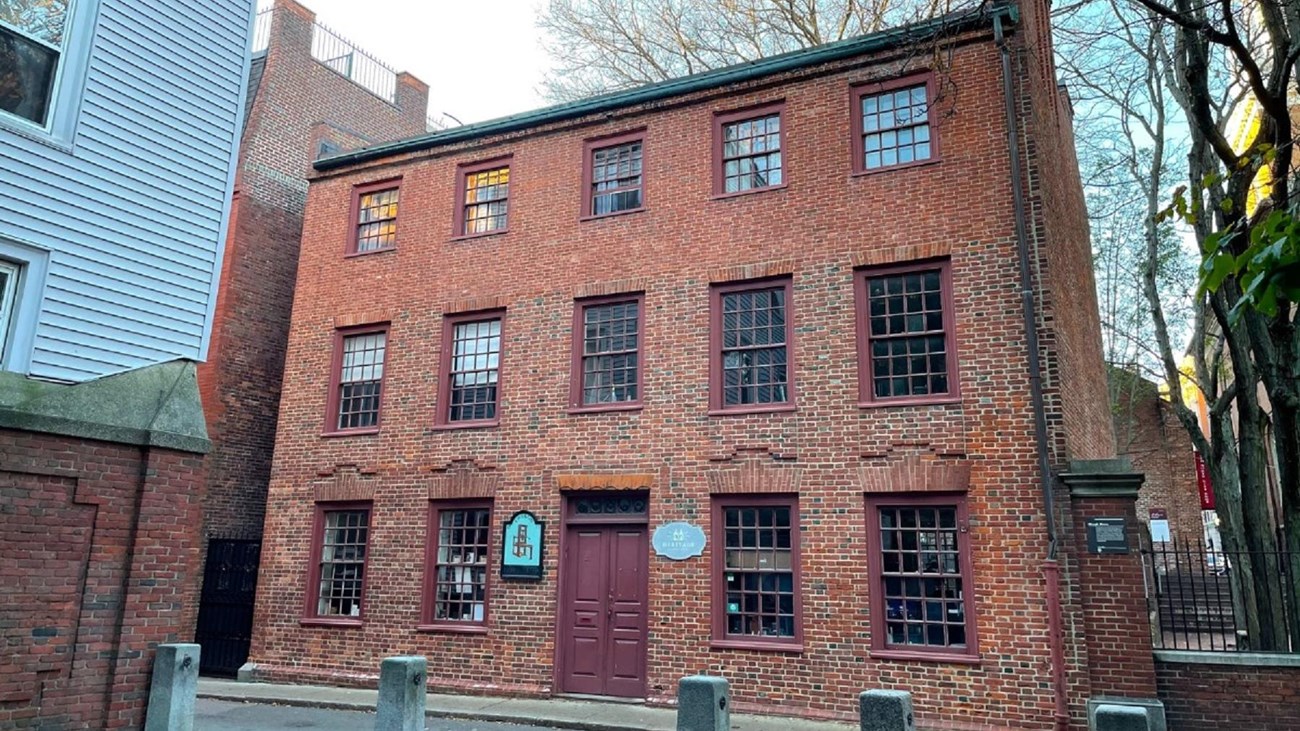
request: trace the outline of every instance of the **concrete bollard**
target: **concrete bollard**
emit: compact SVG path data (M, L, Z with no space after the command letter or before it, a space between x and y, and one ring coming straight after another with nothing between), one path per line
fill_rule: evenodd
M1138 706L1103 704L1096 707L1094 719L1096 731L1148 731L1151 727L1148 709Z
M1160 700L1151 698L1135 698L1110 696L1091 697L1087 702L1088 731L1105 731L1109 729L1126 729L1131 728L1124 723L1137 723L1128 717L1137 717L1131 712L1117 714L1113 711L1108 711L1105 723L1122 725L1103 725L1099 711L1103 708L1136 708L1142 715L1144 725L1132 726L1143 731L1165 731L1169 728L1164 705Z
M158 644L155 655L148 703L145 720L144 731L191 731L193 727L200 654L200 647L197 643Z
M696 675L681 678L678 691L677 731L730 731L730 712L729 683L724 677Z
M427 683L427 659L421 656L397 656L383 659L381 666L375 731L425 731Z
M878 690L870 690L861 693L859 697L860 719L860 731L916 731L911 694L904 691Z

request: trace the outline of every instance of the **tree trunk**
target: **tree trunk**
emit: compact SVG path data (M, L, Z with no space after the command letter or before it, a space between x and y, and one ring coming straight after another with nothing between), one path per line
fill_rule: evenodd
M1235 447L1235 437L1230 415L1222 413L1210 416L1211 452L1207 457L1216 499L1216 513L1220 519L1220 536L1224 555L1229 558L1228 574L1236 623L1237 646L1239 650L1255 650L1260 631L1255 585L1253 563L1239 558L1246 555L1242 509L1242 496Z

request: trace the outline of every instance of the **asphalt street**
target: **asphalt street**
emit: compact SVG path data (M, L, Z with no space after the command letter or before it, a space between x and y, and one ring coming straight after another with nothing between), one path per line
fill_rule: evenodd
M374 728L375 717L373 713L315 708L246 703L200 698L196 702L195 731L369 731ZM516 724L429 718L426 731L543 731L552 727L524 726Z

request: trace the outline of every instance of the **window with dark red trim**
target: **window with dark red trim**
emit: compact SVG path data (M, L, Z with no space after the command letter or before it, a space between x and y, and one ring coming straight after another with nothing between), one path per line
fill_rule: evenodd
M458 172L458 186L455 235L460 236L473 236L505 231L508 227L508 217L510 166L500 159L461 167Z
M878 84L867 84L854 88L853 104L855 172L865 172L926 162L938 157L931 116L931 83L929 77L911 77Z
M965 494L922 495L869 495L867 499L867 521L870 565L866 574L875 578L871 587L872 651L968 656L977 654L971 592L972 578Z
M439 424L468 426L494 424L498 419L503 313L479 314L446 317L443 345L441 400Z
M715 115L715 195L726 195L779 187L784 184L783 148L783 104L778 103L762 107Z
M356 228L350 251L354 253L365 253L395 247L396 235L396 227L399 203L399 187L395 184L382 184L378 187L359 188L356 192L357 198L355 205L356 213L355 222Z
M859 333L862 346L860 376L861 399L866 403L939 401L956 399L958 392L949 260L940 261L865 269L858 272Z
M775 406L792 405L794 401L790 357L793 329L789 311L791 282L785 281L715 285L712 290L712 380L710 392L711 408L715 410L762 410Z
M457 626L483 626L487 617L491 506L488 501L434 503L430 504L430 526L426 610L425 624L446 624Z
M583 217L597 217L639 210L644 208L644 130L585 141L584 146L584 197L582 212Z
M573 383L571 390L571 407L580 409L625 406L641 403L642 370L640 360L643 295L633 294L579 301L575 307Z
M728 495L713 497L714 577L713 635L715 644L764 645L796 645L802 640L798 502L795 496Z
M327 432L346 432L378 429L379 423L383 379L386 354L387 325L336 331L335 353L332 366Z
M366 503L351 504L317 505L313 539L313 556L307 612L309 617L325 619L346 619L359 620L362 614L366 558L369 536L370 504Z

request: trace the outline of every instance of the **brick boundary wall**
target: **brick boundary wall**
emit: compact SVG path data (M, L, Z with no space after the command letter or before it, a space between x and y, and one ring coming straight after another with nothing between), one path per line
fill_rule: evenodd
M159 643L190 640L194 629L201 557L199 529L204 482L204 461L201 455L0 428L0 603L0 634L5 660L0 666L0 729L137 729L143 727L154 649Z
M1300 728L1300 666L1275 666L1172 661L1156 658L1156 673L1159 699L1164 702L1170 729L1181 731L1216 731L1233 728L1255 731L1293 731Z

